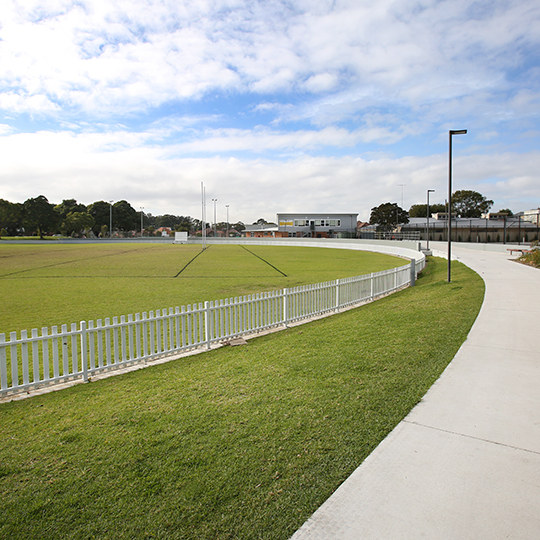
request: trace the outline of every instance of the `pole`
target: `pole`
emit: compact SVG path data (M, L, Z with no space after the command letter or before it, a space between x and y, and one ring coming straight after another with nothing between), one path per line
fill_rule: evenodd
M109 237L112 238L112 202L114 201L110 200L110 224L109 233L110 231Z
M140 207L141 215L141 239L143 236L143 211L144 207Z
M227 210L227 224L226 233L227 239L229 236L229 205L225 205Z
M216 209L217 197L216 199L212 199L212 201L214 205L214 237L218 236L217 235L217 228L216 213Z
M466 134L468 130L449 130L449 168L448 191L448 212L447 216L448 220L448 282L451 283L451 225L452 203L452 136L459 134Z
M436 190L432 190L428 189L427 192L427 210L426 214L427 218L427 247L426 245L428 252L429 250L429 219L430 215L429 208L429 194L430 192L434 192Z

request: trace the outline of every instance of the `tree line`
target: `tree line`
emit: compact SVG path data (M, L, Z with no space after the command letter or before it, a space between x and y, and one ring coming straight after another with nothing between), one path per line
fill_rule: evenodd
M37 197L28 199L23 203L13 203L0 198L0 235L5 236L38 235L42 238L46 235L61 234L67 236L80 237L85 236L106 237L114 235L131 236L144 229L145 235L152 236L159 228L166 227L174 231L185 231L192 233L201 229L201 221L192 217L167 214L154 216L148 212L136 211L125 199L111 204L105 201L97 201L87 206L72 199L65 199L59 204L50 203L44 195ZM236 229L243 228L243 224L240 222L229 227Z

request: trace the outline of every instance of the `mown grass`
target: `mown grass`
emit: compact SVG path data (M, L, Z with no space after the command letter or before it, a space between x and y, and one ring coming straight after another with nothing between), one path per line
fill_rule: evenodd
M0 312L0 332L15 331L130 314L185 305L192 303L230 297L363 274L403 265L407 261L386 255L356 251L302 247L238 246L211 246L203 252L197 245L149 244L120 244L35 245L0 245L0 300L3 308Z
M3 435L0 445L0 538L48 538L287 539L360 463L421 398L455 354L477 316L485 289L479 276L459 263L454 263L452 284L446 282L446 262L432 258L416 286L358 309L249 341L246 347L228 347L119 376L0 406L0 428Z

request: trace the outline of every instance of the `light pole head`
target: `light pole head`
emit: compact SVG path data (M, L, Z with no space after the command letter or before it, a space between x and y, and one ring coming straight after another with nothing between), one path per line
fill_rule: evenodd
M449 134L452 135L456 135L467 134L467 130L449 130Z

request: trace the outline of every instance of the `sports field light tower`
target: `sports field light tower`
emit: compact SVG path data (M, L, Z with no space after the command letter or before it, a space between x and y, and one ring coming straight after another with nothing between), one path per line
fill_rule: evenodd
M214 207L214 237L218 236L217 235L217 229L216 212L216 208L217 198L212 198L212 200Z
M109 231L110 233L109 235L111 239L112 237L112 206L113 200L111 200L109 201L110 205L110 227Z
M429 249L429 219L430 215L429 208L429 193L432 192L436 191L432 189L428 189L427 192L427 206L426 215L427 219L426 224L427 239L427 243L426 247L428 251Z
M448 223L448 278L447 280L450 284L451 280L451 227L452 205L452 139L453 135L458 135L467 134L467 130L449 130L449 167L448 190L448 217L447 215Z

